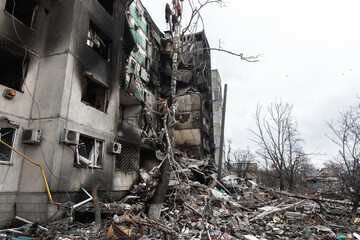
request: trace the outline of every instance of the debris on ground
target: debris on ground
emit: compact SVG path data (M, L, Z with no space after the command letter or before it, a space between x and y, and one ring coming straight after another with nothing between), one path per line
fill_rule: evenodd
M157 184L156 174L148 173L142 168L141 173L141 182L133 186L126 197L118 201L112 202L100 202L96 205L89 201L70 209L74 210L60 220L42 223L31 222L17 216L18 227L0 230L0 239L58 239L62 240L79 239L190 239L226 240L235 239L245 240L288 239L333 239L337 240L348 239L360 239L360 221L357 217L354 223L350 225L348 215L350 202L343 199L326 199L316 196L298 195L260 187L254 182L248 183L243 179L230 175L224 177L224 182L220 183L216 181L217 171L216 166L208 161L188 160L180 159L172 172L171 179L162 211L160 220L154 221L148 218L146 214L152 196ZM85 223L79 223L73 213L93 215L98 205L101 213L101 227L94 233L95 222Z

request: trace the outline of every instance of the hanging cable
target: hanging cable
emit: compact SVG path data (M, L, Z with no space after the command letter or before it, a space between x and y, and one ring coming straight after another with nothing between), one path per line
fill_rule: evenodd
M25 87L28 93L32 99L35 104L38 111L39 119L39 129L41 129L41 118L40 109L34 96L30 91L25 81L25 72L26 74L25 68L25 64L27 56L28 50L26 45L21 38L18 33L15 23L15 12L16 2L17 1L13 0L12 16L12 20L13 28L18 39L21 43L24 49L24 55L22 63L22 80ZM48 170L54 178L58 181L60 180L54 175L49 166L44 155L43 150L41 144L40 146L41 154L46 166ZM70 201L71 201L71 197L66 189L63 185L61 185L64 190L66 193Z

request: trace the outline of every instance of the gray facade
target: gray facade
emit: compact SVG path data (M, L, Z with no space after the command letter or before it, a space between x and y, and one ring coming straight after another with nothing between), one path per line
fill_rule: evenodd
M185 153L188 158L201 159L214 159L213 117L211 83L211 54L209 48L209 44L205 32L199 32L194 34L183 37L181 45L181 55L178 68L177 95L177 100L178 106L176 116L175 132L174 136L175 140L175 148Z
M101 194L109 196L128 189L136 178L136 174L115 171L115 156L106 149L116 140L120 113L119 108L121 78L124 67L125 47L132 47L124 38L125 20L125 2L115 0L113 6L107 6L101 1L92 0L38 1L16 0L14 19L12 15L12 0L0 1L0 52L1 65L7 68L1 70L4 74L0 80L0 92L5 94L0 99L0 107L1 129L8 129L13 136L12 146L43 167L54 201L61 202L69 201L65 190L69 193L71 200L81 199L81 188L91 189L96 186ZM44 220L48 214L56 210L56 205L49 204L46 188L39 168L12 151L11 155L1 159L0 172L0 225L6 225L13 219L15 207L17 215L36 221ZM42 140L40 144L22 144L25 129L41 129ZM77 146L60 141L66 130L74 131L78 135L80 142ZM14 98L5 97L8 90L17 90ZM78 156L87 158L91 163L76 161ZM22 61L25 56L24 73L26 78L22 79ZM96 155L91 155L89 149L97 151ZM21 40L16 35L15 28Z
M0 72L0 139L24 155L22 156L0 143L0 227L11 224L15 215L37 222L44 221L58 209L57 203L78 202L88 198L82 189L89 191L93 188L97 188L100 199L117 199L122 197L138 179L138 168L149 170L159 163L155 151L164 151L166 145L163 138L161 115L167 107L164 99L168 98L171 60L171 52L163 48L169 42L159 30L139 0L129 1L119 0L17 0L14 8L13 0L0 1ZM179 77L178 98L179 104L175 137L177 148L190 157L199 158L214 158L210 63L210 50L191 52L188 59L194 65L184 64L179 67L185 75ZM209 47L205 35L202 31L183 40L198 49ZM196 134L196 141L188 145L188 138ZM42 166L48 184L47 188L39 166ZM189 114L190 119L182 121ZM50 191L53 203L49 197Z

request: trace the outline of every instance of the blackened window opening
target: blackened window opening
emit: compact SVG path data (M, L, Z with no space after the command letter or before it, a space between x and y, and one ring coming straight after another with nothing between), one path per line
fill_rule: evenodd
M11 146L13 146L14 143L15 129L11 128L1 128L0 131L0 139L6 143ZM5 161L10 162L12 150L6 146L4 144L0 143L0 161Z
M114 4L114 0L98 0L98 1L103 8L112 16L113 14Z
M111 48L110 50L111 41L103 31L91 21L90 21L87 39L87 45L90 47L102 57L107 61L110 62L110 54Z
M38 7L38 5L36 1L32 0L15 0L15 2L14 17L31 29L34 29L36 15ZM12 15L13 10L14 6L14 0L7 0L6 3L5 7L5 11Z
M91 78L89 76L85 75L82 84L82 94L81 101L88 105L89 105L101 111L106 112L107 107L108 103L108 88L102 85L95 81Z
M24 70L23 67L23 58L19 56L13 54L0 47L0 65L2 70L0 74L0 84L18 91L22 91L23 79L22 74L23 76L23 70L25 74L26 72L28 63L26 60L24 66Z

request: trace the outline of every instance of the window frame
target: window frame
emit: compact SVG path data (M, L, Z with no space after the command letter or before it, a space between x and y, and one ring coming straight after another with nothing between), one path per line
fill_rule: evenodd
M12 14L13 3L8 3L9 2L14 0L6 0L4 7L4 11L19 22L28 28L33 31L35 30L36 20L38 14L39 8L39 2L36 0L31 0L33 1L29 4L33 5L32 9L31 20L29 25L25 22L16 17L16 1L15 4L15 8L14 15L12 15ZM11 11L8 11L7 6L9 4L11 4L12 6ZM29 2L29 0L24 0L24 2Z
M10 146L14 148L16 141L17 143L18 133L18 128L13 126L9 126L1 128L0 127L0 131L2 129L13 129L12 140L12 144ZM11 150L10 156L8 161L4 161L0 160L0 165L12 165L13 163L14 152L15 151ZM0 134L0 140L2 137L0 132ZM1 143L0 143L0 144L4 145ZM4 146L4 147L8 148L5 146Z
M86 45L94 51L103 59L107 62L110 63L112 60L112 48L113 42L111 38L92 20L90 18L89 22L86 39ZM91 34L95 34L101 40L98 48L94 48L94 44L96 45L91 37ZM107 56L105 56L98 51L101 50L101 43L107 44L106 48L107 50Z
M81 168L102 169L102 165L104 158L104 151L105 141L85 134L80 134L79 141L79 145L76 145L76 148L74 152L74 166L77 167ZM83 138L87 138L87 140L92 140L93 142L92 148L88 154L89 156L87 157L78 152L81 144L81 139ZM85 163L87 161L92 161L88 159L91 157L91 151L92 153L94 146L95 148L97 144L99 144L100 150L96 163L95 165L93 161L87 165ZM80 161L84 161L83 165Z
M10 85L8 84L3 84L6 83L1 80L0 81L0 85L5 87L8 88L15 90L15 91L23 93L24 91L24 86L28 72L29 66L29 58L26 58L24 59L25 56L11 49L7 46L6 45L4 46L0 46L0 56L3 51L5 55L6 54L10 55L15 59L17 59L21 65L20 79L16 79L16 81L20 81L18 83L19 87L8 86ZM8 61L10 60L8 59L7 59Z
M213 94L213 99L211 100L216 101L220 101L220 97L219 90L218 88L213 88L213 92L212 90Z
M85 72L82 79L81 86L81 102L85 104L102 112L107 113L108 108L110 99L110 90L109 86L105 84L96 77L88 72ZM95 106L89 102L88 102L83 99L84 93L84 85L86 85L88 81L90 81L99 86L103 88L105 92L104 97L104 103L102 103L103 107L100 109ZM86 91L88 95L88 87L86 87Z

